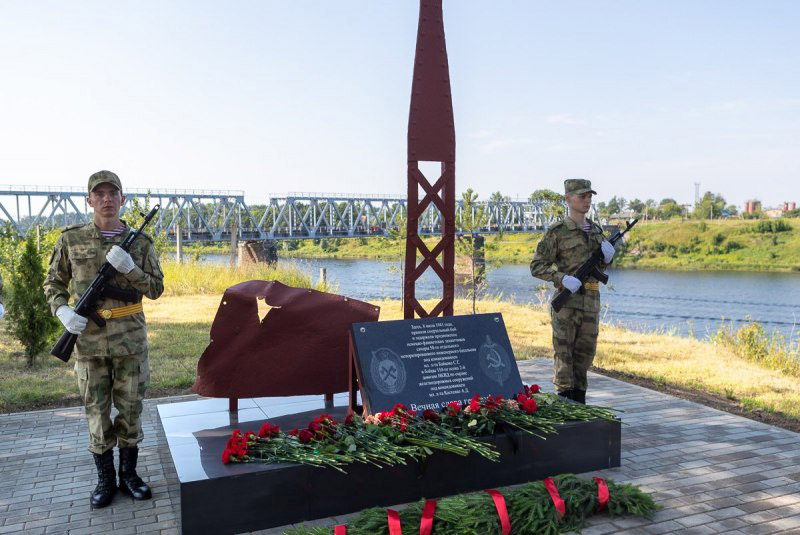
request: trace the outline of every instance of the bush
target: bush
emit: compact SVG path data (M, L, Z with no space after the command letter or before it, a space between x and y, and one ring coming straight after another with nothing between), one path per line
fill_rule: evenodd
M722 328L712 337L714 341L724 344L733 349L736 354L742 358L762 365L771 369L775 369L792 376L800 376L800 347L796 344L791 344L779 333L768 334L761 324L750 321L737 330Z
M36 356L41 353L47 346L50 338L56 331L59 325L58 320L51 315L49 306L42 288L45 277L45 272L34 239L30 238L26 240L24 249L19 258L11 277L12 292L8 304L8 311L7 318L9 331L24 347L27 359L27 366L32 367Z
M762 220L752 227L753 232L760 233L773 233L789 231L793 228L791 226L788 222L781 220Z
M726 243L726 252L730 252L736 250L744 248L744 246L738 242L731 240Z
M725 239L725 238L724 234L720 233L716 233L712 238L712 243L714 246L718 246L722 244Z

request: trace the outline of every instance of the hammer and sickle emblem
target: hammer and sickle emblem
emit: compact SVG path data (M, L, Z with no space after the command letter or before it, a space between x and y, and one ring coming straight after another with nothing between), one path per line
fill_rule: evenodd
M487 355L488 368L499 368L506 367L502 360L502 357L498 354L496 350L491 349Z
M396 380L397 378L397 371L395 366L391 362L387 365L380 365L379 369L381 376L383 380L388 382L389 379Z

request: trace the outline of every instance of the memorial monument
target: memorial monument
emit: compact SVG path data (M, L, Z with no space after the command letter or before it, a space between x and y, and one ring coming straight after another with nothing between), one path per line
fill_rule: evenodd
M288 287L276 282L249 281L226 290L211 330L211 341L199 362L195 392L216 398L157 406L181 487L181 520L184 533L238 533L353 512L369 507L389 505L531 481L564 472L583 472L620 465L620 422L610 417L570 421L555 416L542 422L546 441L530 427L539 400L550 415L564 414L548 395L524 389L501 314L454 316L455 135L441 0L421 0L408 129L408 218L404 287L404 320L378 323L379 308L347 297ZM415 282L429 268L442 280L442 297L429 311L416 299ZM425 244L417 233L420 214L433 203L442 215L442 235L433 248ZM403 442L402 433L413 431L460 439L454 447L443 443L422 447L409 438L406 445L379 441L387 434ZM378 428L374 438L397 456L383 459L356 443ZM439 162L439 177L425 177L419 162ZM436 419L463 423L463 436L454 426L438 425ZM257 311L260 298L271 308L262 318ZM340 452L332 442L337 439L350 447ZM265 462L296 457L296 462ZM473 425L485 433L469 433Z

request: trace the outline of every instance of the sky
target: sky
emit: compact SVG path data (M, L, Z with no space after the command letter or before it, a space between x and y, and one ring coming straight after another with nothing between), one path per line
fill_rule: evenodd
M105 168L117 172L127 188L245 190L247 203L265 203L270 193L307 192L404 194L406 181L406 134L419 2L412 0L272 0L215 2L196 0L79 1L5 0L0 23L0 184L83 186L92 172ZM564 178L590 178L602 202L613 196L693 203L696 183L738 205L757 197L768 207L800 198L800 71L798 67L800 2L719 0L625 1L443 0L456 129L456 191L472 188L485 200L494 190L520 199L541 188L562 190Z

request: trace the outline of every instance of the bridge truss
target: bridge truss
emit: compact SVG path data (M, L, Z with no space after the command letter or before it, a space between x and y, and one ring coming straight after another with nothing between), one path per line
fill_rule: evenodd
M398 195L303 193L272 194L265 204L246 204L243 191L183 190L154 190L126 189L126 200L122 210L122 218L131 209L143 210L157 203L161 205L158 217L151 225L150 233L174 239L179 231L184 242L214 242L230 240L232 231L242 240L342 238L388 236L395 232L405 237L404 227L407 215L406 199ZM88 222L92 219L84 189L25 186L0 186L0 221L5 220L16 235L25 236L34 227L53 228ZM464 234L463 221L479 223L474 231L481 234L541 232L555 220L555 212L549 204L507 200L499 202L478 202L465 211L463 202L458 200L456 208L456 233ZM419 218L419 235L435 235L441 232L442 217L437 207L432 202Z

